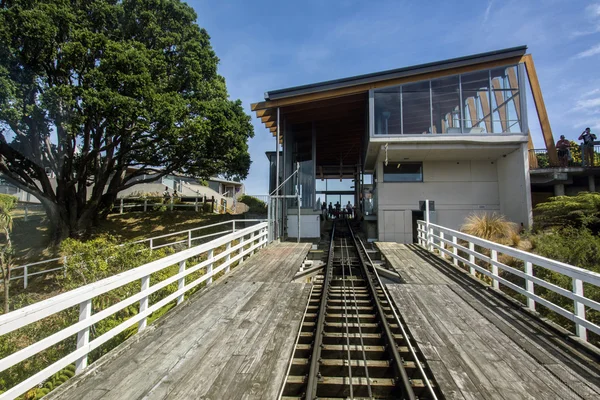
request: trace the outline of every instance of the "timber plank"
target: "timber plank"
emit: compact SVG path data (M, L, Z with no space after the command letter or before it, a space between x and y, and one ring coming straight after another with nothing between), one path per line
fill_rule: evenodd
M468 274L438 257L433 256L418 247L389 243L377 243L385 258L402 275L406 284L387 285L388 292L401 313L406 324L428 364L443 393L450 398L457 396L457 389L464 398L517 399L582 399L600 398L600 369L597 363L587 355L569 344L538 320L492 294L486 287L471 279Z
M66 399L113 399L134 398L157 399L176 398L237 399L248 396L276 395L285 379L285 374L311 286L303 283L289 283L308 251L309 245L286 244L267 254L263 249L229 274L198 293L163 319L152 325L113 359L105 360L97 369L93 364L83 377L78 377L55 398ZM231 279L235 271L239 279ZM251 277L247 282L243 277Z

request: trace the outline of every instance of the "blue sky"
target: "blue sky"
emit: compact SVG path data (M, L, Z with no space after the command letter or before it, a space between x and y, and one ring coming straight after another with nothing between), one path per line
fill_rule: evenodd
M231 98L240 98L250 115L250 103L262 100L265 91L303 84L412 65L525 44L534 58L555 139L563 134L574 141L587 125L600 134L600 1L558 0L402 1L309 0L297 1L209 1L196 0L187 2L197 11L199 24L211 34L211 42L220 60L219 73L225 77ZM267 191L268 164L264 152L275 148L275 140L254 115L255 137L250 142L250 151L253 163L246 184L247 193L264 195ZM544 147L532 100L528 96L529 124L537 147Z

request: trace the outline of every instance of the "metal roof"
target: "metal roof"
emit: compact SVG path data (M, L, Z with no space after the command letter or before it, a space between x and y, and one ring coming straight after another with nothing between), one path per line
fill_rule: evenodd
M415 75L471 65L514 57L523 56L526 52L528 46L520 46L510 48L456 58L440 61L373 73L304 85L269 91L265 93L265 100L273 100L305 94L319 92L346 87Z

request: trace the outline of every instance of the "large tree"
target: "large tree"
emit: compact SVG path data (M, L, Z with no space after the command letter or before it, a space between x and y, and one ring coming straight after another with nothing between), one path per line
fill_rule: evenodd
M98 220L106 217L119 192L137 183L154 180L173 172L192 174L199 177L221 174L234 178L246 178L250 164L247 141L253 134L253 128L239 101L229 100L224 79L217 72L218 59L211 47L209 35L195 23L196 14L189 6L177 0L0 0L0 174L10 182L40 199L54 228L56 240L83 234ZM153 172L152 178L142 178Z

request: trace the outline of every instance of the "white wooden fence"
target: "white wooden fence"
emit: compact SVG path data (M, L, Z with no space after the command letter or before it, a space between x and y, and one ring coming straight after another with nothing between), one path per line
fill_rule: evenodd
M1 394L0 400L13 399L39 384L69 365L75 363L77 375L87 367L89 353L128 328L137 323L139 333L146 328L148 317L154 312L176 300L178 306L184 299L184 294L204 282L209 286L213 281L213 277L221 271L229 272L231 265L248 257L267 244L267 223L263 222L250 227L242 229L204 244L191 248L116 275L0 316L0 336L4 335L72 307L79 306L79 321L72 325L10 355L0 360L0 373L13 366L70 337L78 337L76 350ZM140 281L140 291L105 309L92 314L92 300L98 296L135 281ZM103 334L90 341L90 330L94 324L135 303L139 303L139 313ZM150 275L176 264L180 267L177 274L150 286ZM148 296L173 283L178 283L178 290L151 305ZM185 280L187 276L202 269L206 273L190 283ZM204 254L207 259L194 265L186 265L186 261ZM214 250L224 245L226 249L216 255ZM218 267L214 264L220 260L224 260Z
M121 246L133 244L146 244L152 250L181 244L185 244L189 249L196 241L227 234L236 231L236 221L239 228L240 224L251 223L258 223L264 221L257 219L249 219L247 220L232 220L203 226L187 230L162 235L123 244ZM57 271L64 271L67 267L68 257L64 256L39 261L18 266L14 266L11 270L11 281L22 279L24 288L27 288L31 277ZM229 225L231 223L231 228L217 232L194 237L195 232L210 228ZM184 239L163 242L165 239L187 236ZM16 271L20 271L20 275L15 275ZM0 283L4 281L0 278Z
M225 213L229 207L231 210L233 202L224 198L216 199L213 195L209 198L205 196L184 196L182 195L177 197L178 201L176 203L174 197L169 197L166 202L160 202L158 198L125 197L118 199L118 203L113 205L111 209L113 211L117 210L121 214L128 210L137 209L144 212L153 211L155 207L165 207L172 212L175 209L193 209L197 212L203 208L204 204L211 204L212 211L216 213ZM194 199L193 203L178 202L183 199ZM159 199L164 201L166 199Z
M435 224L418 221L418 234L419 244L431 252L437 251L443 258L449 258L456 267L459 263L468 268L471 275L475 276L477 272L491 279L493 288L499 289L501 284L526 297L527 301L526 307L534 311L537 303L573 322L576 328L576 334L582 341L588 341L587 330L600 334L600 326L586 319L586 307L600 312L600 303L585 296L584 284L600 287L600 274L584 269L489 241ZM535 276L534 271L535 266L569 277L572 281L572 289L568 290ZM551 302L535 293L535 285L540 286L573 301L573 312ZM524 266L523 271L507 265L499 261L499 255L505 254L522 262ZM506 279L500 275L500 270L523 279L525 283L522 287ZM477 264L477 260L491 266L491 271Z

